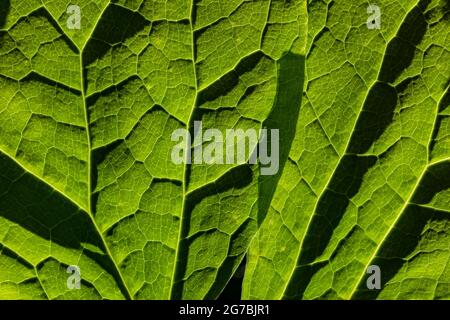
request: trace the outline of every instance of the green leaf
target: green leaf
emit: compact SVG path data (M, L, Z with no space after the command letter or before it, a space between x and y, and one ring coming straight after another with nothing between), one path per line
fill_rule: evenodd
M450 298L450 105L449 94L450 72L450 41L449 2L442 0L420 0L377 1L381 14L381 29L369 29L366 24L368 3L354 0L326 1L309 1L309 40L306 64L305 90L294 142L284 171L266 217L250 247L243 287L243 298L258 299L446 299ZM375 264L381 271L381 290L369 290L366 284L370 277L367 272Z
M306 0L205 0L201 1L183 0L70 0L70 6L78 5L81 13L80 29L71 29L67 22L74 15L64 0L2 0L0 8L0 299L123 299L214 298L218 296L242 260L249 244L264 216L287 158L294 135L303 86L306 39ZM176 129L193 129L194 121L201 121L204 128L231 129L280 128L280 172L273 176L260 176L260 166L247 164L227 165L176 165L171 159L171 152L176 143L170 139ZM68 266L77 266L81 274L80 289L68 289Z

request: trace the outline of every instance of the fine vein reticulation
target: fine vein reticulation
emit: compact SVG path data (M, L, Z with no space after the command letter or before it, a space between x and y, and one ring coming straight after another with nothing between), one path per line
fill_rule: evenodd
M450 299L450 116L449 100L450 66L450 30L448 1L432 0L393 0L377 1L381 14L381 29L367 28L367 3L363 1L308 1L309 35L304 95L296 133L290 155L268 213L250 248L242 297L257 299ZM381 267L381 290L369 290L366 285L367 271L372 264Z
M171 151L176 142L171 141L172 131L182 128L191 130L194 121L202 121L204 129L242 129L279 128L283 144L279 150L282 170L293 141L302 96L307 32L306 0L165 0L25 0L1 0L0 12L0 298L19 299L184 299L217 298L242 260L257 229L263 220L281 174L260 178L258 165L225 165L205 164L178 166L171 161ZM67 285L67 266L78 266L81 273L81 288L72 290ZM81 15L80 29L71 29L67 21L73 18L74 11L67 11L68 5L79 6Z

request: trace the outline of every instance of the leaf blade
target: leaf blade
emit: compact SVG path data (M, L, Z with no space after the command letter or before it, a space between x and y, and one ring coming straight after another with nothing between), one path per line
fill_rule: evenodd
M402 7L400 16L396 8L380 6L384 21L394 22L398 28L381 29L381 33L392 33L384 39L390 39L385 56L378 56L374 63L365 66L357 60L384 46L375 41L377 32L371 34L365 29L365 7L361 6L346 10L351 1L326 5L319 1L310 3L311 50L307 58L308 82L302 109L312 108L311 112L301 114L295 143L290 155L293 160L290 172L291 178L282 178L280 189L272 202L272 207L250 250L243 292L243 298L350 298L358 286L362 286L365 270L372 260L366 251L375 254L385 238L379 234L388 233L394 225L395 207L399 210L397 218L401 217L402 203L408 203L428 163L428 146L437 127L433 118L438 116L439 99L448 92L445 75L434 82L427 75L430 70L421 70L418 65L422 51L435 50L431 44L436 43L445 55L449 52L443 43L445 37L431 37L440 29L449 28L443 20L446 10L443 2L415 2ZM348 143L333 143L333 135L326 134L326 126L331 127L337 140L348 124L339 121L339 114L350 111L354 101L361 101L361 92L364 105L353 130L345 131ZM346 61L350 61L359 74L369 85L344 87L349 78L343 71ZM326 93L324 78L332 81L332 93L339 89L349 96L350 107L342 107L346 100ZM338 19L342 21L355 21L357 32L349 31L345 37L345 24L332 24ZM444 64L438 60L433 66L437 74L448 74ZM417 129L422 135L412 131L412 125L405 124L424 122ZM390 116L390 109L400 110L409 107L407 111L396 111L400 116ZM380 65L379 74L369 71L373 65ZM343 80L338 84L332 75L339 73ZM360 50L356 47L364 44L364 39L371 45ZM328 21L325 27L315 25L317 21L324 21ZM345 55L338 49L348 42ZM420 147L401 135L421 142ZM337 65L327 75L327 67L332 64ZM320 142L310 140L311 148L306 143L311 136ZM322 105L331 107L330 116ZM383 181L387 181L386 190L382 190ZM314 132L314 123L318 129L320 133ZM371 87L368 94L364 94L367 87ZM353 36L360 40L348 41ZM328 55L328 50L333 50L334 55ZM383 65L379 64L380 58L384 58ZM442 23L433 25L440 18ZM395 20L404 20L400 25ZM357 55L350 50L356 48ZM328 60L328 64L318 62Z

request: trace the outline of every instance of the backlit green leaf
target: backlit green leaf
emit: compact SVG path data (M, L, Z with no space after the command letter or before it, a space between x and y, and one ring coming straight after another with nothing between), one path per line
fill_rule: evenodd
M375 1L381 12L381 29L368 28L367 2L348 0L324 1L308 1L309 35L304 95L295 137L289 158L267 215L250 248L243 288L243 298L272 299L356 299L369 298L392 299L450 299L450 120L449 116L450 40L449 2L442 0L389 0ZM381 273L381 290L370 290L366 284L371 266L379 266Z
M202 121L204 129L243 129L280 128L280 174L293 139L303 85L306 38L306 0L205 0L201 1L183 0L70 0L1 0L0 25L0 298L61 299L123 299L214 298L218 296L240 263L272 197L279 175L261 177L259 166L246 164L228 165L210 164L178 165L171 160L171 152L177 143L170 139L176 129L193 129L194 121ZM77 266L81 274L80 289L68 288L68 266ZM73 15L80 11L79 30Z

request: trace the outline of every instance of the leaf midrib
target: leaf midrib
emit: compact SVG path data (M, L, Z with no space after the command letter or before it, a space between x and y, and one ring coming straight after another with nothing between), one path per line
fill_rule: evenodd
M84 71L83 54L85 49L105 11L110 6L111 2L109 0L108 2L100 13L96 22L87 36L82 47L81 48L63 31L66 36L78 50L79 57L80 79L80 91L83 107L86 130L87 144L88 153L87 158L87 210L86 212L100 239L106 254L112 263L119 278L120 279L115 279L126 299L132 300L133 296L127 286L120 269L111 253L104 237L96 222L93 214L94 210L92 203L92 174L93 170L92 161L92 155L91 134L89 122L89 118L86 100L87 99L85 82L84 77ZM60 27L62 31L64 29ZM63 193L64 196L68 196ZM58 23L56 19L56 23Z
M191 146L189 144L189 139L186 139L186 143L185 150L183 167L182 188L183 195L182 196L182 203L179 222L179 226L174 257L174 264L172 272L172 277L170 282L169 299L173 299L175 294L174 289L178 274L181 270L181 264L177 263L179 260L180 251L181 247L182 237L186 231L185 228L184 218L186 209L186 201L188 194L187 180L188 176L188 151ZM195 3L195 0L191 0L189 22L191 33L191 53L194 76L195 94L192 107L186 124L186 128L189 132L191 121L192 123L194 111L197 105L199 89L198 86L198 79L195 58L195 45L194 32L195 32L193 19Z
M117 273L118 279L116 279L118 286L121 287L122 291L126 299L133 300L133 296L127 286L120 269L115 260L104 237L95 220L92 199L93 194L92 177L93 170L92 161L92 155L91 132L89 122L89 118L86 100L87 100L86 87L84 76L84 70L83 55L84 51L106 10L111 5L111 1L108 2L100 13L96 22L87 36L82 47L80 48L76 46L79 51L80 69L80 90L83 103L88 149L87 165L88 181L88 189L87 193L88 205L88 216L100 238L106 254L110 259Z
M72 88L75 91L79 92L82 99L88 150L87 161L87 207L67 194L54 184L46 180L37 173L30 169L13 155L4 150L0 149L0 152L9 158L25 172L46 185L62 196L68 201L78 208L80 212L87 215L98 235L106 255L109 258L115 269L115 274L110 274L112 275L125 298L132 300L133 296L127 286L119 267L116 263L104 237L96 222L93 214L94 210L92 206L92 173L93 169L92 164L92 151L91 138L87 105L86 101L87 97L85 89L83 58L83 53L87 45L98 25L104 13L111 4L109 0L100 13L96 21L81 47L68 35L60 25L58 21L52 14L50 10L44 4L32 12L42 9L44 9L54 21L59 28L59 30L67 41L77 49L79 57L80 81L80 89ZM38 276L37 277L44 293L48 299L49 297Z
M59 27L65 38L78 50L80 75L80 89L75 90L80 92L83 105L83 108L87 141L87 147L88 151L87 160L87 208L58 188L49 182L35 174L24 166L18 161L7 153L3 151L2 152L12 159L28 173L32 175L56 191L72 203L88 216L98 235L104 248L106 254L112 263L119 279L115 279L125 298L132 300L133 296L127 286L119 267L118 266L110 251L106 241L96 222L93 214L94 210L92 206L92 173L93 169L92 164L92 151L90 127L86 100L87 98L84 78L83 53L87 45L98 25L104 13L111 4L111 1L107 1L109 2L104 6L90 32L86 37L84 43L81 47L76 43L72 39L59 24L58 20L54 17L49 9L43 4L42 6ZM41 285L45 294L45 288ZM115 274L111 275L115 278Z

